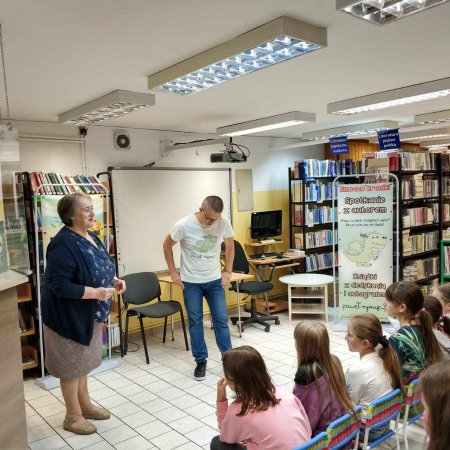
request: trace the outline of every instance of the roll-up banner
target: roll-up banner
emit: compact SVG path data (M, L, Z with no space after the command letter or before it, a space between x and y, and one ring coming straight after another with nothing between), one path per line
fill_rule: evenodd
M393 281L393 230L394 226L393 201L393 183L377 183L373 184L343 184L338 186L338 225L339 235L338 244L339 278L339 318L346 320L355 314L368 312L373 313L381 320L387 321L387 316L383 305L385 290Z

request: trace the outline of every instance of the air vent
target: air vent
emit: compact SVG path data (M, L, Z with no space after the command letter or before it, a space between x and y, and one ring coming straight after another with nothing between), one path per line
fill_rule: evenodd
M115 138L115 148L120 149L131 149L131 144L130 135L131 134L122 132L120 133L115 133L114 140Z

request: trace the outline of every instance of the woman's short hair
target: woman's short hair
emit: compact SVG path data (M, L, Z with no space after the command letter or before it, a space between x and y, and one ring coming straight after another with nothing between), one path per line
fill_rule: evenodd
M66 195L59 200L57 206L57 211L60 218L64 225L69 226L73 226L73 222L72 218L74 215L81 199L91 199L87 194L77 192L70 194Z

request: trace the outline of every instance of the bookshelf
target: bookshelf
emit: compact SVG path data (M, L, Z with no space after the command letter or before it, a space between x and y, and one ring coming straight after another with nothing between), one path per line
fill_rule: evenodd
M39 315L41 290L44 282L44 245L45 239L51 239L50 235L56 234L63 225L58 221L42 225L41 201L46 197L55 197L54 210L55 219L57 219L56 202L64 195L75 192L81 192L89 195L102 194L107 198L96 197L102 204L99 211L105 211L109 196L104 195L108 191L107 187L99 186L100 182L96 177L79 175L75 176L55 174L46 174L39 172L28 173L24 171L22 178L23 195L25 200L25 216L26 232L28 236L28 243L31 274L28 286L29 292L18 293L18 302L30 302L34 311L34 316L28 319L34 328L34 334L26 334L29 338L33 336L33 342L29 345L22 348L22 354L23 360L34 360L35 363L24 364L23 370L39 366L43 380L45 375L43 360L43 342L41 338L42 326ZM109 207L109 217L106 212L103 213L104 225L106 229L109 218L109 228L114 223L111 219L111 210ZM111 254L115 255L115 249L113 239L103 243L108 246ZM101 222L96 220L93 230L97 235L101 235ZM109 357L112 351L109 346Z
M336 212L332 205L333 195L333 179L339 175L349 173L353 170L351 160L337 161L309 159L295 162L295 167L288 169L290 213L289 219L290 227L290 247L304 250L306 257L300 261L299 271L306 273L319 273L331 271L337 263L337 249L333 244L333 224L336 220ZM335 230L336 241L337 243L337 230Z
M443 210L442 206L443 192L441 155L429 153L419 153L403 151L398 153L398 169L395 173L399 181L400 192L398 208L400 212L400 222L398 226L398 234L400 253L399 263L400 275L403 280L412 281L418 284L425 293L431 294L439 282L441 268L439 243L442 237L443 222L442 217Z

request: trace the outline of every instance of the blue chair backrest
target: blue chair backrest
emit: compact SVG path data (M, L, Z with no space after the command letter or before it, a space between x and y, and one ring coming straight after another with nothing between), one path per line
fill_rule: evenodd
M361 406L357 405L354 412L351 414L346 414L340 418L334 421L328 426L327 431L329 438L329 450L336 450L340 449L357 437L361 426L362 414Z
M328 435L326 432L322 432L309 441L299 446L292 450L328 450L328 446L329 442Z

